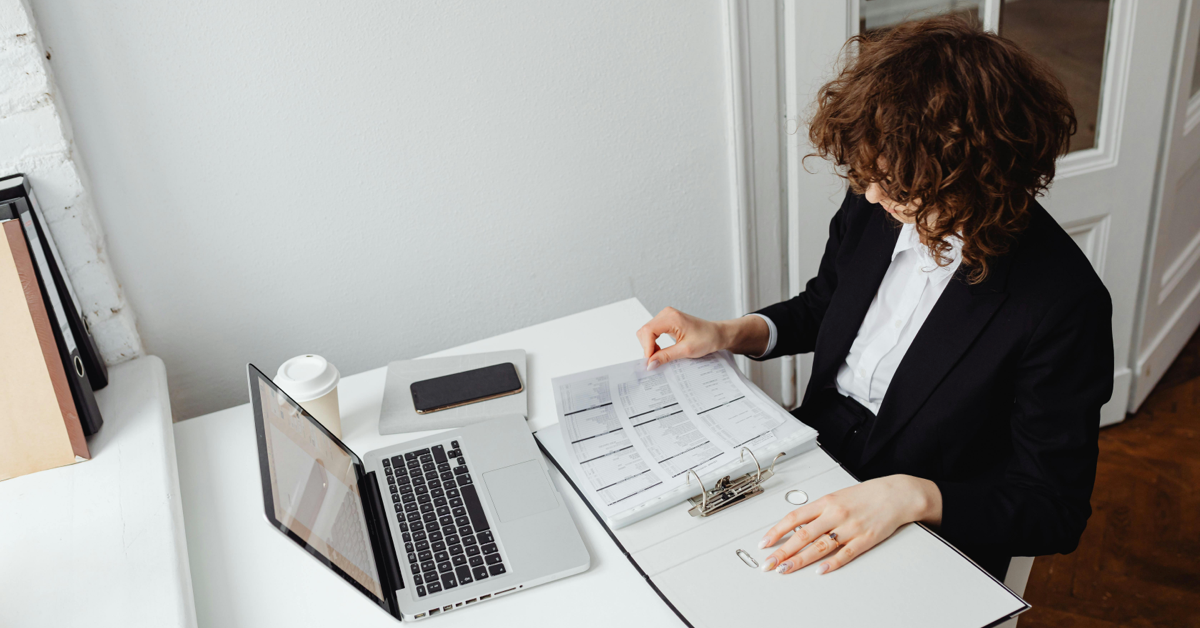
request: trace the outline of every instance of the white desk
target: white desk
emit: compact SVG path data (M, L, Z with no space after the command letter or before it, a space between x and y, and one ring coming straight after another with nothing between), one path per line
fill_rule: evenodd
M321 626L395 626L395 620L265 522L252 411L247 404L175 425L179 470L197 612L200 625L218 627ZM471 626L679 626L681 622L638 573L563 477L551 470L560 493L564 496L591 556L593 564L588 572L516 594L444 614L432 620L440 627ZM639 302L632 299L441 352L434 356L520 348L527 350L530 424L535 431L557 422L550 378L639 358L642 351L633 333L651 316ZM425 434L379 436L377 426L386 372L381 368L343 379L340 388L344 441L360 454ZM964 609L992 612L969 597L944 601L961 618ZM892 545L901 562L914 560L913 545ZM929 582L917 568L912 577Z
M265 522L252 413L248 404L175 424L175 435L197 612L201 626L224 627L369 626L395 626L397 622ZM674 626L682 624L640 576L563 478L553 471L559 492L565 497L593 561L586 573L472 607L460 609L431 620L437 627L558 625L587 626ZM433 356L521 348L528 352L530 428L537 430L557 421L549 379L642 356L634 332L652 316L638 301L632 299L441 352ZM345 443L360 453L423 435L411 434L380 436L376 430L386 371L385 367L342 379L339 389Z
M197 614L201 626L226 627L364 626L395 627L395 620L265 522L253 414L248 404L176 424L175 435ZM431 620L439 627L466 626L676 626L683 625L630 563L564 478L552 469L557 488L567 502L593 561L589 572L474 606L454 610ZM557 422L550 378L639 358L642 351L633 333L651 316L639 302L632 299L441 352L433 356L520 348L527 350L530 424L535 431ZM344 441L359 454L427 433L381 436L376 431L387 369L380 368L343 379L340 388ZM991 607L977 606L975 598L956 598L943 601L958 617L991 612ZM914 561L913 545L892 545L900 561ZM911 575L919 581L931 581L916 568Z
M196 625L185 539L165 369L158 357L148 356L110 368L110 385L95 393L105 424L88 442L92 460L0 482L0 626L183 627Z

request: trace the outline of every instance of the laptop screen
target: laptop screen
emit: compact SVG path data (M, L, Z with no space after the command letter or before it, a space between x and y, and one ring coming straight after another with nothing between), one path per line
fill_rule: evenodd
M249 370L251 397L258 433L266 516L279 529L378 603L383 604L383 591L372 547L358 482L360 470L354 454L256 368L251 366Z

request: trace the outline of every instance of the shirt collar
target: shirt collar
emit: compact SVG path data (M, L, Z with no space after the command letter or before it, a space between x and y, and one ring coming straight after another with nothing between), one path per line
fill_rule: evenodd
M952 246L948 254L951 262L943 267L938 265L929 248L920 242L920 238L915 228L915 224L905 223L900 232L891 257L892 262L902 253L911 249L918 256L918 265L931 281L938 282L946 281L954 274L961 263L962 240L956 236L951 236L945 239Z

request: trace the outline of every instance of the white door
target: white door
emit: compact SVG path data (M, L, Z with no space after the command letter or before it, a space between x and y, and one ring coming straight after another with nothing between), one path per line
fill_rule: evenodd
M1200 323L1200 207L1200 118L1200 65L1197 61L1200 35L1200 8L1195 0L1188 0L1182 8L1181 35L1167 117L1159 192L1148 259L1149 265L1141 297L1143 306L1134 367L1134 384L1130 407L1131 411L1141 404Z
M839 206L843 186L824 163L809 159L809 174L800 161L810 150L802 122L819 86L831 76L833 60L848 35L936 12L966 12L982 22L985 27L1013 39L1051 65L1067 88L1080 120L1080 132L1072 140L1071 153L1060 160L1054 185L1041 203L1071 233L1104 280L1112 296L1115 353L1113 398L1102 412L1101 425L1123 420L1130 399L1132 351L1140 279L1154 188L1157 157L1168 90L1179 0L1007 0L784 0L784 23L786 94L788 128L789 278L792 295L816 272L829 219ZM806 379L808 360L800 360L800 391Z

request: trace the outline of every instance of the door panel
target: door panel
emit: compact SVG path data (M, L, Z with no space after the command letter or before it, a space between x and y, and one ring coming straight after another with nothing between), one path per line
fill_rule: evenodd
M1097 269L1112 295L1115 354L1113 398L1102 412L1102 426L1123 420L1130 401L1134 333L1146 239L1154 191L1159 146L1170 83L1178 0L1153 3L1113 0L1108 11L1108 32L1094 148L1076 150L1060 161L1060 174L1041 203L1071 233ZM1085 237L1079 230L1090 223L1097 226ZM1048 0L1047 4L1073 4L1069 0ZM1029 0L1004 5L1006 11Z
M1108 247L1109 229L1110 219L1106 216L1093 216L1076 221L1060 222L1061 226L1072 238L1091 263L1097 274L1103 277L1104 273L1105 254Z
M1178 56L1174 65L1176 73L1175 88L1171 94L1164 142L1161 187L1148 258L1150 265L1142 295L1141 328L1137 337L1138 351L1130 410L1136 409L1153 388L1200 322L1200 174L1200 107L1200 65L1197 61L1200 35L1200 9L1194 0L1189 0L1182 11Z

